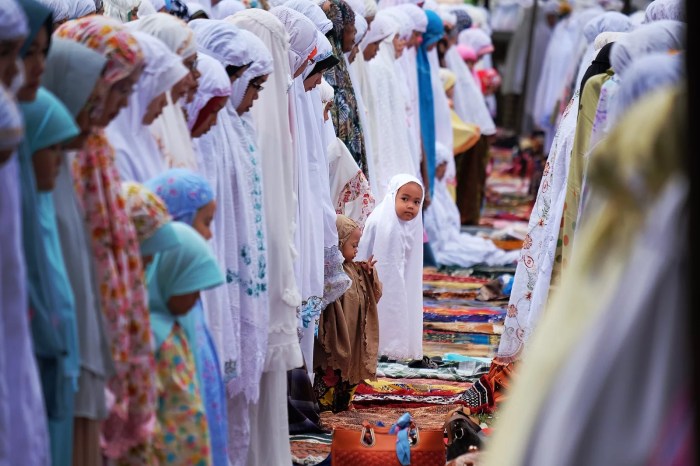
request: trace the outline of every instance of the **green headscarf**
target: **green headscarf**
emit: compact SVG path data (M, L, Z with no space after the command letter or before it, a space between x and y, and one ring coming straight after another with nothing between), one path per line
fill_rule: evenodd
M25 139L29 146L29 150L32 155L37 151L61 142L66 142L76 137L80 132L71 114L61 101L44 88L39 88L37 97L33 102L20 104L25 120Z
M191 293L216 287L224 283L224 276L212 252L210 247L197 231L188 225L180 222L172 222L173 227L179 239L180 245L174 248L159 253L147 270L147 281L148 285L151 326L156 342L157 349L169 335L178 318L172 315L167 305L167 301L172 297Z
M79 357L73 292L68 279L58 237L53 200L50 193L37 193L30 163L21 173L24 224L23 237L29 284L33 343L39 365L43 391L50 420L72 417L71 406L72 389L76 387L79 370ZM38 150L72 139L80 132L63 104L47 90L40 88L34 101L20 104L26 125L26 138L23 144L24 157L28 159Z
M48 35L49 43L51 39L53 24L52 13L50 9L35 0L17 0L24 11L28 21L29 32L20 51L20 56L25 57L29 47L42 27L46 27Z

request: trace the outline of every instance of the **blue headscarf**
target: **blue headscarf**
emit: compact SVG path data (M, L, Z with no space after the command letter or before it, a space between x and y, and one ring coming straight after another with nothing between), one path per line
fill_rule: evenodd
M184 169L171 169L145 183L146 187L159 196L165 203L169 212L175 221L183 222L191 225L198 210L214 200L213 189L207 180L194 172Z
M156 348L159 348L172 331L172 327L179 318L172 315L167 305L167 301L172 297L209 289L224 284L224 276L209 246L199 233L187 224L173 221L172 225L178 237L180 245L174 248L159 253L146 271L148 288L151 326L156 342Z
M37 192L33 170L29 162L29 171L22 170L23 212L25 229L23 233L25 253L29 274L30 304L32 311L31 321L34 345L42 380L42 386L50 419L60 419L71 415L70 410L80 368L74 298L63 260L57 228L53 198L50 192ZM22 147L22 156L28 159L37 151L74 138L79 134L79 130L69 112L61 102L47 90L40 88L34 102L21 104L26 127L25 140Z
M444 26L438 14L430 10L424 10L428 20L426 32L422 36L423 40L417 52L417 67L419 91L420 118L422 142L426 159L430 191L432 196L436 164L436 155L435 151L436 137L435 120L430 67L427 48L438 41L444 36Z
M42 4L34 0L18 0L19 4L24 11L28 21L29 33L25 40L20 51L21 57L24 57L39 31L44 27L47 29L49 43L50 43L53 26L52 11Z

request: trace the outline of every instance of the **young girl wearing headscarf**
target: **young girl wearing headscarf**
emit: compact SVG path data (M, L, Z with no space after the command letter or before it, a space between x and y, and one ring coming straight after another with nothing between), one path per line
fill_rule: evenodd
M201 291L224 284L224 277L208 244L200 234L186 223L174 222L173 227L180 244L157 255L147 271L149 293L150 321L155 340L156 356L156 374L159 385L157 418L161 430L156 447L162 450L164 461L179 464L212 464L212 455L207 416L202 400L202 391L198 380L193 349L196 342L189 338L187 330L193 322L187 322L187 315L198 302Z
M336 222L339 240L339 246L345 259L343 268L352 281L351 287L337 300L326 307L321 316L315 348L315 369L317 373L314 382L314 388L322 411L331 410L335 412L347 410L356 387L363 380L376 378L379 336L379 327L377 304L382 294L382 285L377 276L372 259L366 262L354 262L362 233L359 225L346 216L338 215Z
M39 224L39 233L42 243L32 245L46 257L48 268L43 275L44 279L51 280L52 296L51 305L58 319L54 331L61 335L66 353L59 359L55 368L39 365L49 416L49 431L51 439L51 463L60 466L72 464L74 394L76 390L80 368L74 299L60 245L52 194L61 155L60 144L65 143L79 134L78 128L65 106L49 92L40 88L35 101L21 105L27 130L26 138L32 158L37 191L36 208Z
M412 175L398 174L391 179L387 193L382 202L377 206L368 219L359 246L358 258L364 261L376 256L379 278L383 284L383 298L378 305L379 313L379 354L398 359L421 359L423 354L422 349L422 287L423 241L422 210L424 191L422 183Z
M64 24L56 32L56 36L84 44L108 58L99 88L107 95L98 107L85 143L76 155L74 164L75 186L92 242L92 247L101 295L101 302L106 322L116 374L108 383L109 391L114 398L109 417L103 424L105 454L113 459L123 456L130 448L148 443L151 436L149 424L153 422L155 411L155 392L154 365L150 330L147 325L147 302L142 263L139 254L136 233L124 210L120 179L114 160L114 151L102 131L127 103L128 96L143 67L143 54L134 37L121 25L101 16L91 16Z
M79 202L75 192L72 170L75 149L81 148L91 128L90 119L95 117L95 110L99 111L103 97L96 86L108 61L103 55L80 43L60 38L53 38L51 49L46 61L46 71L42 78L42 85L62 100L79 126L81 134L70 143L70 150L63 158L53 193L60 242L70 282L74 293L81 364L78 391L75 396L75 417L73 457L74 466L88 466L96 463L102 459L99 440L101 420L105 419L108 413L105 392L106 384L114 370L100 302L100 293L90 241Z
M210 435L212 458L212 465L217 466L228 464L227 447L227 407L226 390L221 375L221 371L215 345L207 326L201 300L192 309L188 315L181 320L194 355L194 360L201 392L205 407ZM166 204L168 210L176 221L191 225L206 241L212 238L211 225L217 206L211 186L202 176L183 169L171 169L148 182L147 187L155 192Z
M157 38L137 30L134 34L143 52L145 60L145 68L127 105L109 125L105 132L116 152L116 162L123 180L143 182L164 171L167 167L165 157L149 127L161 114L167 103L167 96L175 85L186 77L189 72L182 63L182 59Z

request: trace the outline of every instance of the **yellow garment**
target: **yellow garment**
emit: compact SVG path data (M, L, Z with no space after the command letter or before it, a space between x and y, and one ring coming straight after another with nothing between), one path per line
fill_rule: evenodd
M576 345L586 336L586 332L615 290L635 239L646 219L649 209L673 174L683 170L684 136L687 132L687 93L683 90L664 89L648 97L632 108L606 140L602 141L591 156L588 171L588 178L593 194L600 200L599 207L580 228L577 246L560 287L551 300L539 326L535 331L494 432L494 436L484 459L484 464L498 466L523 464L530 439L530 433L541 412L546 406L552 385Z
M570 161L570 166L566 186L566 195L552 273L551 283L555 287L560 280L562 272L567 266L570 260L581 198L581 192L590 140L602 86L613 74L604 73L591 77L586 83L581 96L572 151Z
M455 111L451 109L451 122L453 130L453 141L454 148L453 152L455 155L460 154L474 147L481 137L480 128L476 125L463 122Z

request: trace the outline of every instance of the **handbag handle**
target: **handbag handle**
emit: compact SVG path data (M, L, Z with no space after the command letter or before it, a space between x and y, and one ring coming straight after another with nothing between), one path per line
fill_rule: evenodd
M367 448L370 448L374 446L376 442L376 435L373 426L367 421L363 421L362 425L363 427L360 436L360 441L361 445ZM408 436L410 449L418 445L420 438L418 429L414 422L411 422Z

